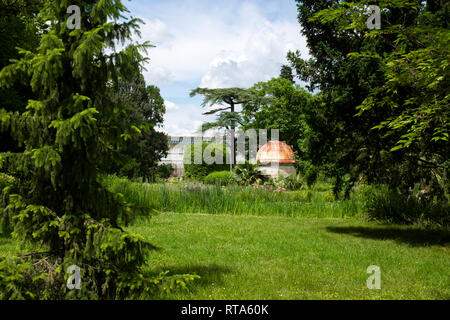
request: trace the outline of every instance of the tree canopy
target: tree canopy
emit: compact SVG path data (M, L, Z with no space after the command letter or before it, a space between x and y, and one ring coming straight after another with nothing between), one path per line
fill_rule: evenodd
M382 30L368 30L365 23L368 17L365 6L369 1L354 2L298 0L298 18L309 47L312 58L308 60L300 59L300 52L289 52L288 58L299 79L308 83L311 90L319 89L313 108L316 116L308 118L308 124L316 135L309 150L310 159L336 179L336 194L344 186L350 187L361 178L370 183L386 183L394 187L406 188L415 181L425 179L442 190L441 178L447 174L448 166L445 162L448 151L447 133L448 127L448 60L448 22L448 5L438 1L382 1L378 3L382 8Z
M243 125L244 129L264 129L268 130L275 129L279 129L279 138L291 146L298 152L304 152L309 134L309 130L305 120L311 105L312 95L302 88L294 84L288 79L275 78L266 82L261 82L254 85L252 89L257 94L265 99L260 99L259 103L251 103L244 104L243 111Z
M155 130L159 127L161 127L165 110L164 100L161 96L159 88L153 85L147 86L142 74L137 74L132 81L119 80L119 90L111 90L112 99L117 103L125 106L129 108L129 112L125 115L123 115L124 119L136 123L142 123L146 125L141 130L142 136L124 145L121 153L122 157L120 163L112 167L111 171L117 174L126 176L133 179L140 178L151 180L155 174L157 165L161 158L167 155L168 147L168 136L162 132Z
M211 107L215 108L202 114L207 115L218 114L216 121L203 124L202 131L217 127L222 128L227 128L230 133L230 143L231 159L232 163L230 165L232 168L236 163L235 130L238 123L242 125L242 121L240 113L235 111L237 106L248 103L257 103L259 96L252 89L236 88L220 88L216 89L202 88L198 88L191 91L190 96L202 95L203 97L202 107Z

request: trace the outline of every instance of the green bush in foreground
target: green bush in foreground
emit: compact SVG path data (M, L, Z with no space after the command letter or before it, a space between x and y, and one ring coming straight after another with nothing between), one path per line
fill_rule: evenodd
M222 186L235 183L236 182L236 178L234 174L228 171L220 171L216 172L211 173L203 179L204 184L216 185L220 185Z

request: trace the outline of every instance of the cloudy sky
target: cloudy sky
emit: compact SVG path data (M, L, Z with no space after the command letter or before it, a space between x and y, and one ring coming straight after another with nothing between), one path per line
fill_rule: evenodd
M148 51L150 62L145 73L146 83L158 86L165 101L167 109L163 130L171 135L188 135L197 130L204 121L211 120L202 115L201 97L189 98L189 92L196 87L218 88L223 87L250 87L256 82L268 80L279 75L281 65L286 63L286 51L299 49L303 55L307 56L306 41L300 34L300 27L297 21L295 0L158 0L133 0L126 3L133 16L141 18L146 23L141 27L142 37L140 41L149 41L157 47Z

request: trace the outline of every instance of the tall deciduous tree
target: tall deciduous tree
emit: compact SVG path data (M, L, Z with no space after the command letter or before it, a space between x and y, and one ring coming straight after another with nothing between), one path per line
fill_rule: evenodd
M402 10L414 16L413 23L385 24L381 30L374 30L366 33L364 37L378 41L388 40L392 50L382 52L363 50L348 55L360 59L371 59L380 65L379 71L383 74L383 81L371 89L358 108L358 117L384 109L390 110L382 122L373 127L384 135L393 137L390 144L386 146L392 153L399 152L404 160L412 163L419 169L426 169L431 175L437 188L442 190L449 187L446 181L450 164L448 157L450 150L449 136L450 126L450 66L448 58L450 54L450 36L449 23L450 3L433 1L383 1L378 4L389 11ZM354 28L358 30L365 30L365 17L362 13L369 1L356 2L351 2L319 13L315 18L325 23L331 17L340 22L342 29Z
M162 132L157 131L156 128L161 127L165 110L164 99L161 97L159 88L155 86L146 86L143 74L139 74L131 81L119 80L119 91L112 90L112 99L118 103L127 106L130 111L126 116L128 121L146 124L146 128L142 128L142 136L135 140L125 145L121 154L123 155L121 163L111 169L115 173L126 176L130 178L139 178L150 179L155 174L158 161L163 157L167 155L168 147L168 136Z
M243 121L245 129L279 129L279 138L294 147L295 151L303 153L305 148L310 130L307 125L305 119L311 106L312 95L297 85L293 85L289 79L275 78L266 82L262 82L255 84L252 88L257 94L268 99L261 100L259 104L248 103L243 106Z
M443 106L441 98L429 100L438 88L445 89L446 76L440 79L448 68L444 64L442 70L437 70L436 66L443 63L445 52L438 48L422 66L416 54L410 55L417 47L422 58L426 56L424 49L429 40L421 41L416 35L426 35L430 30L426 22L429 18L444 27L444 13L435 15L443 5L440 1L408 1L409 5L405 5L406 1L379 1L382 10L382 30L369 31L365 23L369 16L364 6L370 1L363 1L357 5L358 10L350 13L355 4L338 1L324 1L298 0L298 18L307 39L312 59L302 60L298 51L287 55L299 78L309 83L311 89L317 88L321 90L313 107L316 116L310 118L309 125L318 136L310 151L310 156L317 165L327 168L328 173L336 178L336 194L345 183L348 191L354 182L363 177L368 182L384 183L407 190L407 186L424 179L436 182L437 178L430 166L443 165L435 162L440 153L438 145L445 146L441 140L434 143L408 143L420 133L422 137L431 122L423 119L443 119L444 113L434 113L439 107L426 116L422 105L439 101L438 105ZM445 38L445 34L437 33L432 36L432 42L445 43L436 40ZM408 151L404 148L391 152L398 142L403 146L409 145ZM440 125L436 135L445 138L445 129ZM433 94L420 98L422 89ZM426 68L412 70L411 65ZM397 34L394 30L409 30ZM371 130L377 126L382 130ZM358 56L354 52L365 53Z

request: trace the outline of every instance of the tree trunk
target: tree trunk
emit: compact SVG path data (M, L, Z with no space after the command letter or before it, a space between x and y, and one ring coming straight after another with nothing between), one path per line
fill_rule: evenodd
M231 157L230 170L231 172L234 167L236 162L236 158L235 149L236 151L235 144L235 124L233 123L231 127L230 148ZM234 112L234 103L231 103L231 112Z

